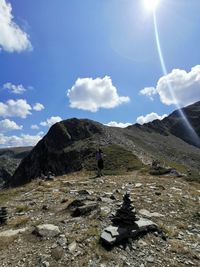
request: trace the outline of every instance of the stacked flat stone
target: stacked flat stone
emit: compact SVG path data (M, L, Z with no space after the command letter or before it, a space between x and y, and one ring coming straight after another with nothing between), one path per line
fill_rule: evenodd
M115 226L131 226L135 223L134 222L138 220L135 209L132 205L132 200L131 202L130 195L127 193L126 193L123 198L123 202L122 206L118 209L115 216L113 216L112 221Z
M0 210L0 224L5 224L7 221L7 208L6 207L2 207Z

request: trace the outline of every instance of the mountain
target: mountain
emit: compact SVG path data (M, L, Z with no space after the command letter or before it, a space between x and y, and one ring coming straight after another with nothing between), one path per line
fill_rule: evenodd
M0 149L0 186L9 180L13 174L23 158L28 155L29 152L31 151L32 147L19 147L17 148L10 148Z
M35 178L50 172L54 173L56 176L84 169L89 170L94 170L96 166L95 159L95 152L100 146L105 154L105 171L119 170L128 171L144 167L143 164L151 164L152 160L156 159L162 162L166 165L178 168L185 171L189 168L200 171L200 152L198 140L199 136L200 101L179 111L174 112L162 121L156 121L141 126L137 124L130 126L125 129L105 126L97 122L86 119L78 119L74 118L57 123L51 127L47 134L32 150L22 161L9 182L10 186L17 186L28 182ZM194 133L187 129L185 122L179 114L183 112L194 129L198 138L192 138Z
M167 117L162 120L163 121L156 120L152 122L140 127L142 129L151 129L162 134L166 135L171 134L179 138L192 145L196 146L200 148L200 101L196 103L186 107L180 110L175 111Z

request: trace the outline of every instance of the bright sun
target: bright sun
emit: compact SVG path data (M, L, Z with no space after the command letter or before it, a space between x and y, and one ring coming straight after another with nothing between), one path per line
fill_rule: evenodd
M161 0L143 0L145 8L149 11L154 12L156 9L160 1Z

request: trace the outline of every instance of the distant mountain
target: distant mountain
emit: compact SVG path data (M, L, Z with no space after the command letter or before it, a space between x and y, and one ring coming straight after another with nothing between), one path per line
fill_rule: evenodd
M149 129L166 135L171 134L179 138L192 145L196 146L200 148L200 101L196 103L186 107L180 110L177 110L161 121L157 120L154 121L139 127L142 129Z
M8 148L0 149L0 185L3 184L9 180L13 174L23 158L28 155L28 154L32 148L33 147L20 147L16 148Z
M200 102L199 102L183 109L182 111L196 133L196 135L188 129L184 119L181 116L180 110L174 112L162 121L157 120L151 123L143 125L133 125L126 128L125 129L105 126L97 122L86 119L71 119L60 122L52 126L47 134L32 150L21 162L19 166L10 180L9 185L14 186L20 185L28 182L35 178L46 174L50 171L57 175L61 175L67 173L84 169L90 170L95 168L95 152L100 146L106 154L105 161L106 165L105 168L110 171L115 170L124 170L126 171L140 168L145 164L151 164L153 159L157 159L169 166L176 167L181 169L190 168L200 171L200 159L199 138Z

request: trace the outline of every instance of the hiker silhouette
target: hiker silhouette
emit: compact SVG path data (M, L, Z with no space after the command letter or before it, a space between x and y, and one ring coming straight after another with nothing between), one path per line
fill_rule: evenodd
M99 177L103 175L102 171L104 167L103 154L102 150L100 148L99 151L98 149L96 153L97 167L97 177Z

